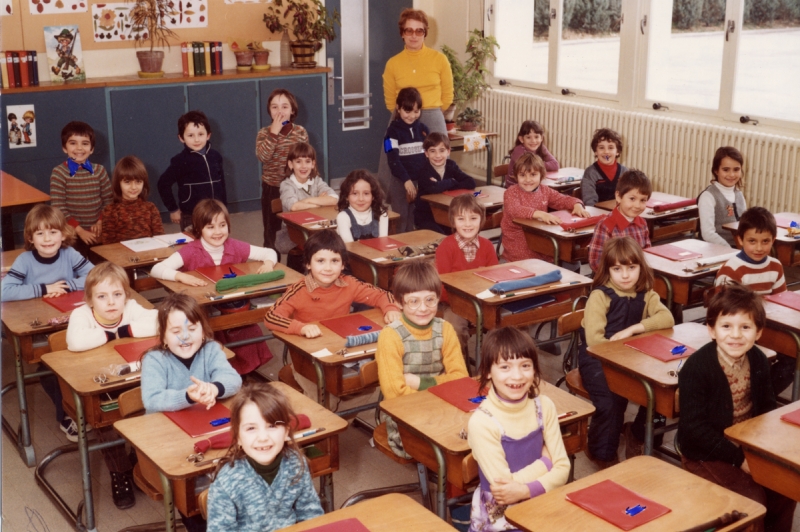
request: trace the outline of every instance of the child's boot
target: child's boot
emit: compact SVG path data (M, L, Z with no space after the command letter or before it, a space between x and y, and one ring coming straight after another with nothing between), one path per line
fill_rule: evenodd
M136 503L133 488L132 476L130 471L124 472L111 472L111 479L112 495L115 506L121 510L132 508Z

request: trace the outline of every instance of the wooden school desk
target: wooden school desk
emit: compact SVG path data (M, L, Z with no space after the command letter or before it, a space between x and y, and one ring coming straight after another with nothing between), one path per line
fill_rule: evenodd
M476 132L484 136L484 145L487 150L486 177L486 183L490 185L492 184L493 171L493 144L492 139L498 136L498 133L494 132L489 132L480 130ZM451 151L458 152L464 151L464 133L469 133L457 130L451 130L447 132L449 139L451 142Z
M294 371L317 384L317 400L322 405L328 408L330 394L340 397L359 392L377 386L377 365L373 364L368 370L363 369L356 375L344 376L344 364L368 358L374 358L375 352L345 358L336 353L344 348L346 340L317 321L321 331L321 336L309 339L301 335L294 335L273 331L274 336L284 342L288 347L292 360ZM386 327L381 309L374 308L359 313L381 326ZM375 349L377 342L348 349L351 352ZM327 348L333 355L318 358L311 354Z
M562 262L586 262L588 258L588 248L593 235L595 226L589 226L578 229L574 232L565 231L560 225L551 225L537 220L517 218L513 222L523 228L528 248L548 256L555 257ZM591 206L585 208L592 216L609 214L605 210Z
M379 406L397 423L405 450L416 460L432 470L438 472L437 501L437 512L442 519L446 518L445 479L463 491L472 484L474 479L465 478L466 472L462 466L464 459L471 451L466 439L460 437L461 430L466 431L471 412L465 412L430 392L423 391L382 401ZM575 411L575 415L559 420L567 454L572 456L586 448L588 420L595 409L592 404L542 380L540 384L540 393L554 401L558 414Z
M157 279L150 277L137 278L136 270L146 269L149 273L150 268L158 262L167 258L185 245L180 245L140 252L134 252L119 242L113 244L101 245L90 248L91 261L96 264L107 261L122 267L128 275L130 283L135 291L151 290L160 286Z
M698 209L697 204L662 212L654 212L652 208L647 208L641 216L647 223L651 241L653 243L672 238L688 233L694 233L698 226ZM654 191L649 199L666 203L671 203L690 199L683 197ZM616 207L616 199L596 203L596 207L610 211Z
M706 266L698 266L696 260L675 261L646 252L644 254L649 265L654 270L655 278L654 289L666 303L667 307L671 310L676 322L680 324L683 320L683 307L693 301L692 286L698 280L704 277L714 276L730 254L736 250L729 247L710 243L695 239L687 239L671 243L673 245L694 252L701 253L704 260L720 257L719 262Z
M797 444L800 439L800 426L781 420L781 416L799 409L800 403L795 402L756 417L734 425L724 430L726 437L742 447L754 480L761 485L778 492L796 501L800 501L800 448Z
M450 532L457 530L440 519L417 502L406 495L393 493L364 501L359 503L310 520L295 524L282 530L286 532L297 532L308 531L347 519L357 518L370 532L396 532L402 530L412 530L416 532Z
M800 257L795 258L795 251L800 243L800 237L795 237L789 236L786 228L777 227L777 235L773 245L776 257L785 268L796 265L800 262ZM785 212L775 214L776 217L781 217L798 221L800 224L800 214ZM728 230L736 237L738 229L739 221L722 225L723 228Z
M509 507L505 513L507 520L525 532L560 532L566 530L588 530L600 532L619 532L619 528L572 503L565 498L567 494L593 485L605 480L611 480L644 497L666 506L671 512L636 528L636 532L646 532L670 530L686 530L707 523L735 510L746 513L747 517L725 528L716 528L717 532L740 530L760 521L766 513L764 506L661 460L652 457L638 456L593 474L534 498Z
M349 262L351 270L354 276L366 282L377 286L386 290L390 290L393 277L396 269L408 260L428 259L433 260L436 254L407 258L400 260L392 260L388 257L403 258L396 250L380 251L357 241L346 244L349 255ZM444 238L443 234L430 230L418 230L390 236L394 239L406 245L417 246L423 246Z
M7 173L0 171L0 210L2 210L2 247L4 251L15 249L12 214L19 212L25 212L38 203L44 203L50 200L50 196Z
M759 340L759 344L789 356L796 357L795 374L791 397L793 402L800 399L800 312L764 299L764 306L767 318L767 325L764 332Z
M284 216L291 213L278 213L278 215L287 226L290 239L302 250L306 240L314 233L324 229L319 223L315 223L299 224ZM330 228L336 229L336 218L339 212L336 205L298 211L294 213L310 213L315 214L331 222ZM388 230L389 235L396 233L398 221L400 216L397 212L388 211L388 218L389 225Z
M3 387L3 394L16 387L18 395L20 414L20 424L18 434L3 416L2 421L3 427L17 444L23 459L30 468L36 464L35 454L31 441L28 406L25 388L25 382L43 375L40 371L26 376L23 363L36 364L41 360L42 355L51 351L47 344L34 347L33 342L34 335L47 335L67 328L67 323L60 325L49 325L48 321L52 318L60 317L64 314L41 298L36 299L4 302L0 305L0 312L4 332L14 348L16 381ZM134 291L131 297L146 309L153 308L152 304ZM38 320L39 325L34 325L34 320Z
M251 299L284 292L287 287L301 279L302 275L280 263L275 265L275 270L282 270L286 273L283 279L227 292L231 293L250 292L264 288L268 290L252 294L242 294L232 298L216 301L209 299L209 295L214 296L223 295L215 290L215 283L195 272L186 272L198 278L208 281L208 285L199 287L192 287L176 281L157 280L168 292L184 293L192 298L202 307L208 311L212 307L217 304L245 299ZM245 311L209 317L209 323L213 331L220 331L252 324L259 324L263 320L266 310L265 308L256 308ZM263 263L254 261L240 264L230 265L238 268L246 274L255 274Z
M193 438L161 412L115 421L114 428L156 469L161 481L167 531L175 530L173 507L186 515L196 515L199 511L194 491L196 478L214 470L216 466L211 460L224 456L227 449L212 449L205 453L205 460L210 461L199 467L187 460L187 456L194 453L194 443L208 438L204 436ZM312 428L325 427L324 431L296 440L300 448L314 444L324 455L309 460L309 466L312 477L320 477L323 507L329 512L333 510L333 473L339 469L339 452L338 435L349 426L346 421L283 383L274 382L267 384L280 390L288 398L294 412L305 414L310 418Z
M555 172L547 172L546 176L542 183L546 185L550 188L558 191L562 193L566 193L580 186L584 171L584 168L570 167L564 167ZM570 178L573 180L560 183L556 180L560 178Z
M447 291L450 307L455 313L476 325L476 366L480 367L480 353L482 332L484 328L490 330L508 325L524 326L553 320L572 311L572 302L578 297L586 294L593 281L589 278L537 259L530 259L494 266L487 269L506 268L510 265L516 265L538 275L550 272L557 268L561 270L562 281L537 287L535 293L511 297L497 296L481 299L477 295L488 289L496 283L475 274L473 269L439 275ZM515 314L501 312L503 304L519 300L538 296L548 294L555 296L557 301L551 304Z
M481 229L483 231L493 229L499 227L502 220L502 211L505 189L498 186L491 185L475 187L475 191L487 194L487 197L483 197L477 198L486 209L486 215L484 223ZM422 200L427 201L430 205L434 219L439 224L445 227L451 227L449 216L449 207L454 197L441 193L421 196Z

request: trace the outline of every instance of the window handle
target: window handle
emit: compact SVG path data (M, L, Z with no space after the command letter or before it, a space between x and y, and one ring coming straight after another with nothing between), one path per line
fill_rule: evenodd
M725 39L727 42L729 39L729 34L734 33L735 29L735 21L733 20L729 20L726 28Z
M640 30L643 35L645 34L645 30L644 30L647 24L647 15L644 15L641 21L640 22Z

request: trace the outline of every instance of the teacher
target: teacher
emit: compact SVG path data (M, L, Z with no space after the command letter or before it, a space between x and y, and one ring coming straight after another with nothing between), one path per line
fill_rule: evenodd
M396 99L400 90L407 87L414 87L421 93L422 101L421 122L427 126L430 132L438 132L447 135L443 112L453 103L453 78L450 65L445 55L424 45L424 40L428 32L428 20L424 11L407 8L402 11L398 23L400 35L404 43L404 49L388 60L383 74L384 96L387 109L394 114L396 107ZM401 215L399 232L413 231L413 203L409 203L403 183L391 175L386 154L382 149L379 165L379 179L391 202L392 210Z

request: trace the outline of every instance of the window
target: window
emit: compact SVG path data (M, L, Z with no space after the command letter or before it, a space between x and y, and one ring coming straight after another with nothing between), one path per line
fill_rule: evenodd
M369 128L371 104L368 89L368 38L367 34L368 22L367 0L341 0L341 18L342 22L341 35L342 94L340 103L342 131Z
M497 54L498 59L495 64L495 77L519 79L533 83L546 84L548 80L548 64L549 0L536 0L534 4L531 0L498 0L494 8L495 24L508 30L495 35L501 50L513 50L513 53Z

